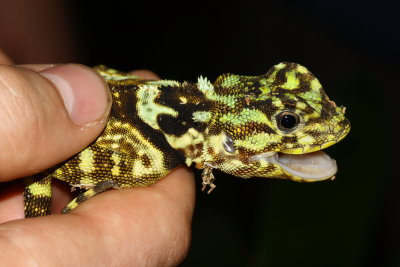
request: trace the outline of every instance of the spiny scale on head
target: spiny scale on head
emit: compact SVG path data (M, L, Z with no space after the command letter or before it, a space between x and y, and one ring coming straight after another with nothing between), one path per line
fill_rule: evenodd
M163 80L159 81L147 81L130 74L100 66L94 68L102 75L109 85L113 98L113 104L108 125L98 139L90 146L70 159L47 171L27 180L25 195L25 211L27 217L42 216L50 213L51 181L53 177L69 183L73 187L88 189L66 207L63 211L68 212L85 200L109 188L120 188L146 186L156 182L182 163L203 169L203 189L210 185L210 191L215 188L212 170L217 169L233 175L245 178L256 176L260 177L283 178L299 181L315 181L332 178L336 172L336 163L328 156L319 150L336 143L346 136L351 126L344 116L345 109L338 106L328 98L318 80L304 67L294 63L280 63L269 70L266 74L258 76L244 76L229 74L222 75L213 83L200 75L196 83Z

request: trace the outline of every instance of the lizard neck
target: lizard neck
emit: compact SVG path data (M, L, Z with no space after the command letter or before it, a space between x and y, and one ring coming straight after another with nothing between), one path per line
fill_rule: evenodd
M139 116L143 121L154 129L161 132L170 146L184 158L185 163L189 166L195 163L197 168L203 168L203 160L204 142L206 139L208 128L208 123L211 118L211 112L214 104L199 87L199 83L188 83L190 82L179 83L171 81L152 81L144 84L139 87L138 94L142 94L137 104L137 108Z

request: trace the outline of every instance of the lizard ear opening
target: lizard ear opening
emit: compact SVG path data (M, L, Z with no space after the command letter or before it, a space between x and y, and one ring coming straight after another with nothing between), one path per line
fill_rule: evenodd
M234 154L236 150L234 146L234 141L231 135L225 132L223 132L223 136L222 141L223 139L223 146L226 152L231 153L229 154Z

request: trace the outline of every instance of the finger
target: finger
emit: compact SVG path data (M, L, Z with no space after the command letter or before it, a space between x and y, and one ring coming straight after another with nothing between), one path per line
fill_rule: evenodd
M0 64L2 64L9 65L13 63L11 59L1 50L0 51Z
M183 258L187 252L190 240L190 228L194 205L194 187L193 176L186 168L179 168L170 175L161 180L163 186L153 186L142 188L114 190L101 194L79 206L71 215L56 215L39 218L13 221L0 226L0 246L2 250L2 257L7 257L8 262L16 262L23 267L28 262L40 266L44 264L49 265L61 264L76 265L86 262L90 265L164 266L176 266ZM21 257L21 253L26 256Z
M39 172L52 166L74 155L88 145L100 134L106 123L106 118L110 110L111 100L107 86L97 73L86 67L78 65L68 64L46 69L39 73L22 67L0 66L0 122L0 146L5 153L0 153L0 180L5 181Z

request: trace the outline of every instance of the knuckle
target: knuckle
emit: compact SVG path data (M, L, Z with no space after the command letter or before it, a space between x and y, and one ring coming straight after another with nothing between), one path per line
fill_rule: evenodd
M0 147L8 153L0 153L0 163L4 163L16 158L21 162L31 159L33 153L48 136L46 136L49 132L49 125L53 117L58 117L55 113L55 105L54 101L50 101L49 96L45 89L38 75L31 71L16 67L0 66Z

